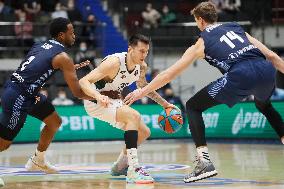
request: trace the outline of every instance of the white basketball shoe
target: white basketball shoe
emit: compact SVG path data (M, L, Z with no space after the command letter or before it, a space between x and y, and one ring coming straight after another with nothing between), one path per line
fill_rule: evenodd
M37 151L28 161L25 166L25 168L29 171L40 171L44 172L48 174L55 174L59 172L59 171L56 167L52 165L47 161L46 161L44 156L44 152L39 152Z

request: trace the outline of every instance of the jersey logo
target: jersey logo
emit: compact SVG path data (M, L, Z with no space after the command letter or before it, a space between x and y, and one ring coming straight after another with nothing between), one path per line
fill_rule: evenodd
M121 83L120 88L124 88L130 84L128 83Z
M234 59L238 57L238 54L236 53L230 53L228 57L228 59Z
M135 70L134 75L135 76L139 75L138 74L138 70Z
M18 78L16 79L20 82L24 82L24 80L18 73L14 72L12 75L16 78Z
M53 46L47 43L45 43L45 44L41 46L43 48L47 50L53 47Z

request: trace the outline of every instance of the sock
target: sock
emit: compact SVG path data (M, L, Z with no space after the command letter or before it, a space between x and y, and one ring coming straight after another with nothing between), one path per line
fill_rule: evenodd
M210 162L210 158L208 153L208 149L205 145L204 147L198 147L197 150L198 157L200 157L202 161L209 162Z
M134 169L138 167L139 167L137 153L137 147L138 135L138 131L136 130L127 130L129 131L125 131L124 136L127 152L128 163L129 165L129 169Z
M129 131L125 131L124 136L126 147L126 149L136 148L137 149L138 133L138 131L136 130L127 130Z
M130 170L132 170L139 167L138 159L137 154L137 149L135 148L130 148L132 149L127 149L127 155L129 167Z
M127 165L128 167L128 160L127 155L124 154L124 150L123 152L122 150L116 162L117 164L118 169L120 170L126 167Z
M39 160L44 160L45 152L46 151L41 152L37 150L39 149L36 149L36 151L34 157Z
M281 139L282 143L283 145L284 143L284 135Z

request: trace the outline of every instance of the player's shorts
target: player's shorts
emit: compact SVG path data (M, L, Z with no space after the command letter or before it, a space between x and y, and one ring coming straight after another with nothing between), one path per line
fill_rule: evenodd
M96 118L102 121L106 122L110 124L114 127L122 130L125 125L124 123L118 122L116 121L116 117L117 109L123 106L123 101L120 99L114 99L108 98L110 99L110 103L108 107L103 107L101 104L93 102L93 101L84 100L84 106L86 111L89 116Z
M244 100L250 95L254 95L255 98L263 102L268 100L271 96L275 88L275 79L276 71L273 65L269 62L261 58L255 59L243 61L238 63L231 68L228 73L225 74L220 78L208 85L207 89L210 96L220 103L228 105L230 107L234 106L237 103Z
M36 95L39 101L36 101L36 97L29 95L22 91L22 89L17 86L18 85L9 81L5 85L1 96L2 112L0 115L0 137L6 140L12 141L17 135L22 128L25 122L26 118L28 114L42 121L47 117L52 114L55 110L53 105L49 102L45 96L41 94Z

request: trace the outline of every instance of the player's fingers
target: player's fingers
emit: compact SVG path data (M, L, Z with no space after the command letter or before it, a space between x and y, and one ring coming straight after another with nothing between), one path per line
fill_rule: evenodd
M81 62L81 67L82 67L86 66L90 64L90 61L86 61L82 63Z
M134 103L134 102L138 99L134 97L136 96L132 96L128 101L127 105L129 105L129 106Z
M86 66L90 64L90 61L88 60L85 61L75 65L75 69L78 69Z
M132 100L130 101L129 101L127 105L130 106L132 104L133 104L134 101Z
M124 99L125 104L127 101L130 101L128 100L132 97L132 93L129 93Z
M129 105L131 99L129 98L123 102L127 105Z
M132 94L132 92L128 94L125 98L125 100L129 100L127 99L131 98Z

